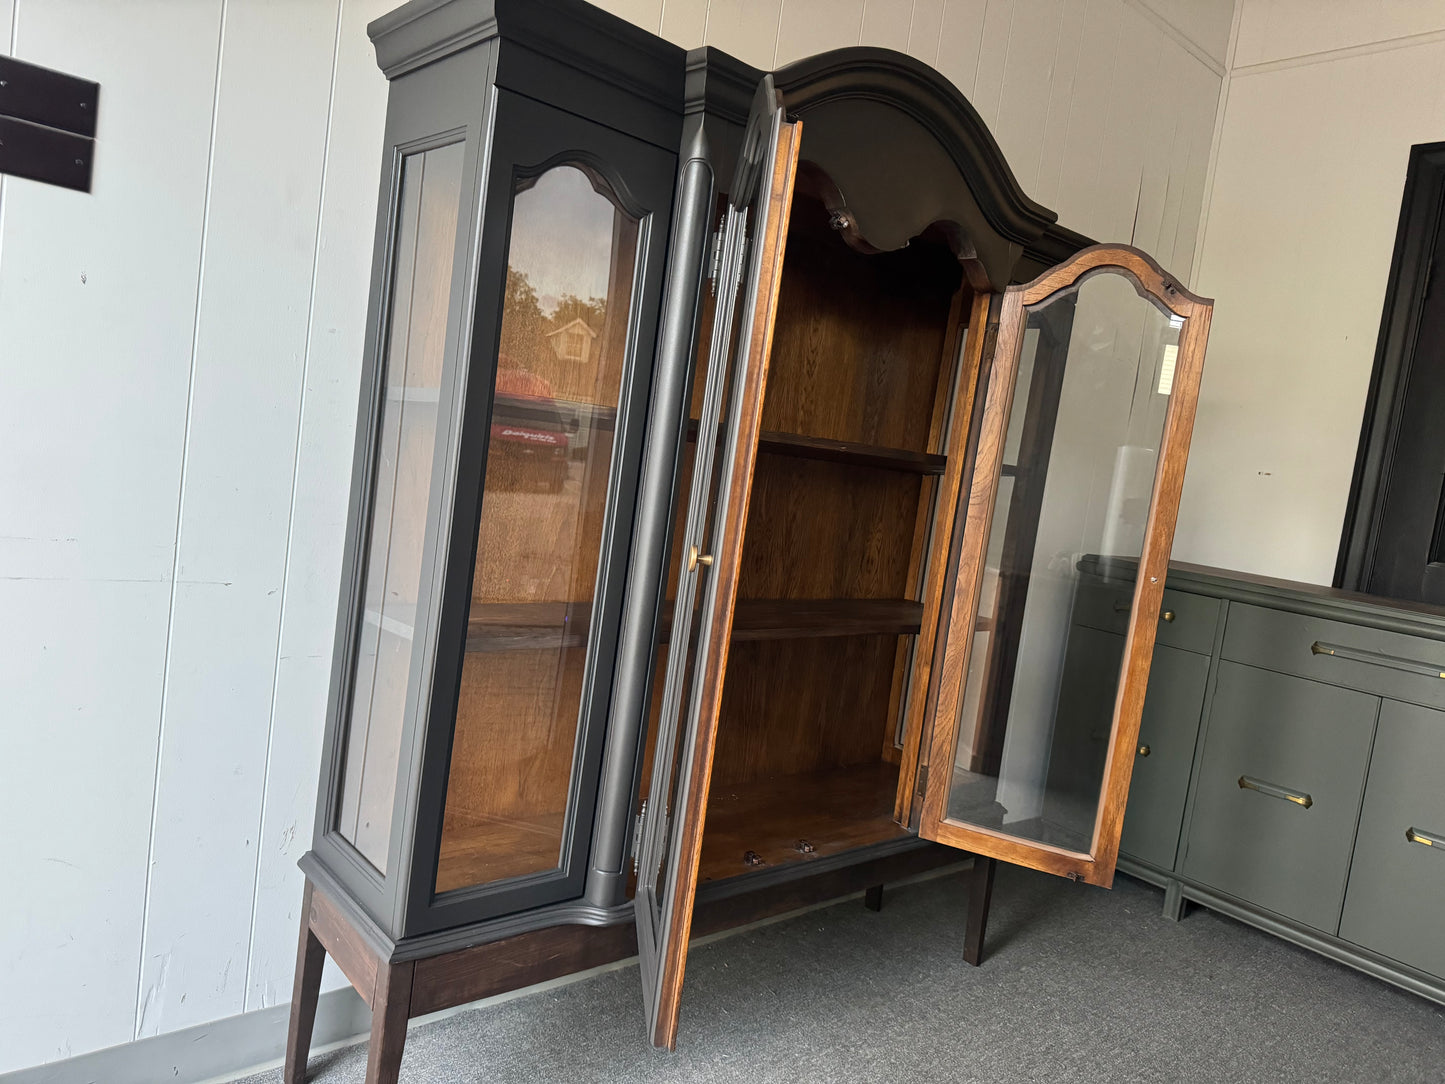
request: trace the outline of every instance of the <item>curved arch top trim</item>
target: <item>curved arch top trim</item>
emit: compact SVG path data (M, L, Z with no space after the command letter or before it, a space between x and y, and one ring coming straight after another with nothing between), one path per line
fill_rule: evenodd
M815 55L779 69L773 76L788 111L804 117L811 108L840 100L863 99L885 103L903 111L926 128L952 158L990 227L1006 240L1025 246L1035 241L1057 221L1057 214L1025 195L997 143L975 108L951 82L926 64L904 53L873 47L848 47Z
M1187 319L1202 308L1212 308L1213 301L1189 291L1145 252L1132 246L1117 244L1097 244L1081 250L1070 259L1028 283L1010 287L1010 292L1019 292L1024 306L1037 305L1096 271L1120 271L1133 278L1141 293L1156 300L1177 316Z

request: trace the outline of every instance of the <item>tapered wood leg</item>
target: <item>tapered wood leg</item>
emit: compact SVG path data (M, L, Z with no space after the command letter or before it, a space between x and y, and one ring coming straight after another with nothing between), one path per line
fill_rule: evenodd
M880 912L883 902L883 896L884 886L880 884L872 886L865 890L864 899L864 904L867 909L874 912Z
M969 894L969 900L964 953L965 962L978 967L982 961L986 927L997 863L995 859L975 855Z
M325 958L325 950L311 929L312 887L308 880L304 892L298 953L293 989L283 1078L284 1084L304 1084Z
M372 1017L365 1084L397 1084L410 1012L414 963L406 962L398 964L382 964L378 971L371 1005Z

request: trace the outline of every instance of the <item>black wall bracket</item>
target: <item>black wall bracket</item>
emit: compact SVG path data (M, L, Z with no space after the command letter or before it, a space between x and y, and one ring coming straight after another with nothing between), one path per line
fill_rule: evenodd
M0 172L81 191L90 192L100 85L96 83L0 55Z

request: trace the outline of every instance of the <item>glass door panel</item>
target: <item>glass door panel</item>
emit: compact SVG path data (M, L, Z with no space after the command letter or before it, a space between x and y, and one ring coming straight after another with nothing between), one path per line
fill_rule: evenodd
M1187 294L1137 250L1099 245L1029 286L1011 288L1005 300L968 509L936 714L921 834L981 853L1104 884L1110 884L1132 757L1138 726L1207 333L1210 304ZM1124 660L1100 660L1071 629L1082 592L1102 576L1133 600Z
M395 221L384 362L384 400L373 475L373 500L363 585L363 613L353 674L336 828L382 875L386 874L402 732L415 637L415 618L423 556L465 146L459 141L403 156Z
M785 123L770 76L759 87L732 185L722 240L708 368L696 444L676 595L648 801L641 832L635 905L645 1004L654 1045L673 1047L689 936L711 761L730 635L744 520L754 466L781 263L796 166L800 125Z
M435 889L438 893L555 870L561 863L621 389L626 361L641 220L627 211L607 180L585 163L565 162L516 181L482 505L466 643L447 786Z

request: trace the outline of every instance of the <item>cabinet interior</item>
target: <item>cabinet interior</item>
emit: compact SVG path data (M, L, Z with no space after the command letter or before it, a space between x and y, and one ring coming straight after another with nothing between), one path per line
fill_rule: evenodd
M702 881L725 879L908 835L893 817L899 769L898 729L922 615L921 587L936 487L947 463L943 451L961 338L970 300L958 261L941 236L923 235L901 251L871 254L855 251L833 227L816 183L819 170L803 166L791 210L716 743L699 876Z

